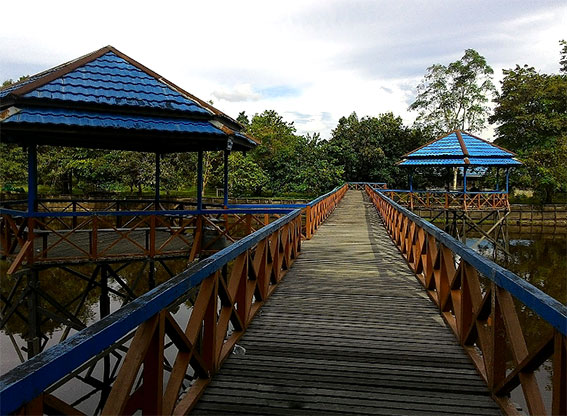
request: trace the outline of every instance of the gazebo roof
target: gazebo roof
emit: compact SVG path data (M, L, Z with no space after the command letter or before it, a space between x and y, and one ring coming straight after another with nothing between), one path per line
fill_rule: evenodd
M257 141L241 132L243 126L211 105L190 94L111 46L107 46L90 54L35 75L21 82L0 90L0 132L2 141L19 143L25 145L30 143L78 147L165 152L208 150L221 150L231 146L233 150L248 150L258 145Z
M515 158L515 153L511 152L485 140L463 131L455 130L420 147L404 155L402 160L396 164L409 167L424 166L480 166L509 167L523 164Z

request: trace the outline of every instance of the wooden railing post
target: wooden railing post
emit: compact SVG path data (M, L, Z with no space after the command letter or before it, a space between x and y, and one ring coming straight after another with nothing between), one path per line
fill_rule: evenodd
M566 337L557 331L554 331L554 343L553 366L553 374L552 409L552 415L567 415L567 342Z
M308 240L312 238L312 227L311 222L312 224L311 216L312 208L311 206L307 206L305 210L306 222L306 239L308 239Z

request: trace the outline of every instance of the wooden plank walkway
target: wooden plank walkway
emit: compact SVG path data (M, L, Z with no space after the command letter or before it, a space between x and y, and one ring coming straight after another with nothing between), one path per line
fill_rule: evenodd
M280 286L255 319L239 344L247 350L244 355L232 354L215 377L192 413L197 415L224 414L314 415L351 414L381 415L500 414L499 408L491 399L483 382L411 272L384 230L374 209L359 191L349 191L337 209L312 239L303 243L302 253Z

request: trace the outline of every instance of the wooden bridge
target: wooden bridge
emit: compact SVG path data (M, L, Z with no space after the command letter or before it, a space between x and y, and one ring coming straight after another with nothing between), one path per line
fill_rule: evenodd
M390 240L372 204L364 200L361 192L351 191L313 239L304 243L302 253L280 287L250 326L239 344L245 349L244 355L232 355L223 365L194 410L194 414L329 414L356 414L379 415L408 414L432 415L449 414L499 414L499 408L490 397L484 382L427 297L402 257Z
M97 363L105 361L100 381L100 414L187 414L444 414L479 414L516 413L508 394L520 385L529 414L567 413L567 308L508 271L492 263L374 189L347 191L346 185L302 207L293 210L193 266L101 320L29 360L0 378L0 414L78 414L95 411L82 409L59 388L80 378L95 377ZM538 346L527 348L514 304L518 302L545 321L549 331ZM545 404L535 372L546 362L552 366L551 403ZM190 303L189 313L184 315L182 306Z

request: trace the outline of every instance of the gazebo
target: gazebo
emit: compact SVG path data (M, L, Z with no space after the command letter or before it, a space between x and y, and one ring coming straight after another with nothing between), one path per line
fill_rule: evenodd
M509 174L510 168L519 166L523 164L515 158L516 154L465 131L455 130L426 144L404 155L397 165L408 168L425 167L444 167L461 168L463 172L463 193L467 195L467 171L481 167L499 169L504 168L506 172L506 178L505 193L508 194L509 188ZM414 190L410 173L410 191Z
M444 229L456 237L466 239L467 230L473 229L483 236L474 245L480 244L486 237L497 246L507 252L508 241L506 229L506 219L510 210L508 197L510 168L522 165L514 153L467 132L459 130L455 130L432 141L406 154L397 164L410 169L409 178L409 190L391 190L383 191L394 201L406 205L423 216L427 216L433 221L444 217ZM438 191L415 191L413 185L413 169L425 167L453 169L455 173L454 190ZM477 177L490 168L496 169L497 182L495 190L471 190L467 188L467 174L471 172ZM463 190L456 190L456 179L459 170L463 171ZM498 175L501 169L505 169L505 187L500 191ZM480 226L488 223L493 224L487 232ZM502 235L505 244L500 244L499 240Z
M37 145L44 145L153 152L156 156L156 202L159 199L160 154L174 152L198 152L197 209L202 208L202 176L203 152L223 150L225 156L224 201L227 206L227 158L230 151L244 151L254 148L259 142L242 132L242 126L233 119L206 102L189 93L111 46L107 46L84 56L40 73L0 91L0 138L3 142L20 144L28 149L28 213L34 212L37 196Z

